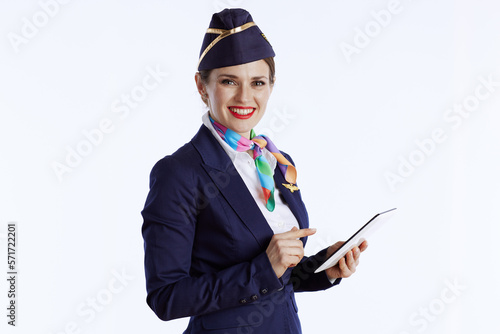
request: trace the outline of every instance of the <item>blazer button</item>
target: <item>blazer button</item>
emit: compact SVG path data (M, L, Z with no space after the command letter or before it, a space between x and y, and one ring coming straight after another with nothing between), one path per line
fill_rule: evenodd
M262 289L261 292L262 294L266 294L268 291L268 289L266 288Z
M248 301L244 298L239 301L241 305L242 304L246 304L247 302Z
M259 298L258 297L257 295L253 295L252 297L251 295L251 299L254 301L255 301Z

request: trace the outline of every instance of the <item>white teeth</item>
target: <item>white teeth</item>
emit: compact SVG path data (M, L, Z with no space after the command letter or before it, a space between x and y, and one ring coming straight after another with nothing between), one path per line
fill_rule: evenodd
M254 111L256 109L246 109L234 108L232 107L228 109L232 110L231 111L240 115L247 115Z

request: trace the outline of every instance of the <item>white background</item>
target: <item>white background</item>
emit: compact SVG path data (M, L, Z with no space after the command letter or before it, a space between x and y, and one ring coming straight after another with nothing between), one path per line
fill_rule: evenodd
M500 170L499 145L500 70L499 5L495 0L461 1L402 0L398 1L264 1L260 0L176 1L73 1L53 7L42 6L55 1L1 1L0 10L0 244L5 277L7 222L18 223L18 308L16 329L7 325L7 280L0 282L1 332L17 333L182 333L188 319L161 322L146 304L140 213L148 191L149 172L156 161L191 139L200 125L204 109L193 80L204 32L213 13L230 6L247 8L276 50L277 81L266 115L257 129L268 133L280 149L290 153L296 162L302 195L309 212L311 226L319 228L306 247L307 255L346 237L377 212L398 206L398 214L372 238L356 274L329 291L296 295L304 333L498 333L500 306L499 232ZM67 164L68 151L79 148L87 154L61 174L54 171L54 164ZM89 148L85 134L107 119L111 128ZM152 91L140 88L149 71L156 69L165 74ZM472 111L461 118L447 110L465 102ZM122 96L147 92L127 111ZM442 131L440 143L429 143L434 131ZM348 56L342 49L348 44L357 51ZM480 79L494 81L489 92ZM386 177L404 174L391 184ZM473 96L479 90L482 100Z

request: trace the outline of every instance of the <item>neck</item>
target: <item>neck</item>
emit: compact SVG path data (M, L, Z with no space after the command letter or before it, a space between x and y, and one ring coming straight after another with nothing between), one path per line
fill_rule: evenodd
M236 132L243 137L247 138L245 139L250 139L250 131L249 131L242 133Z
M251 130L246 132L240 133L242 132L236 132L235 130L228 128L229 129L234 132L247 139L250 139L251 131ZM216 122L222 126L227 127L223 125L211 115L211 112L209 112L209 116L211 119L212 120Z

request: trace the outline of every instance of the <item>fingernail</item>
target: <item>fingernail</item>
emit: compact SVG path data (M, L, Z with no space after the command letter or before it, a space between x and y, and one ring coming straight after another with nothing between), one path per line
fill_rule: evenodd
M315 232L318 230L315 228L311 228L309 229Z

